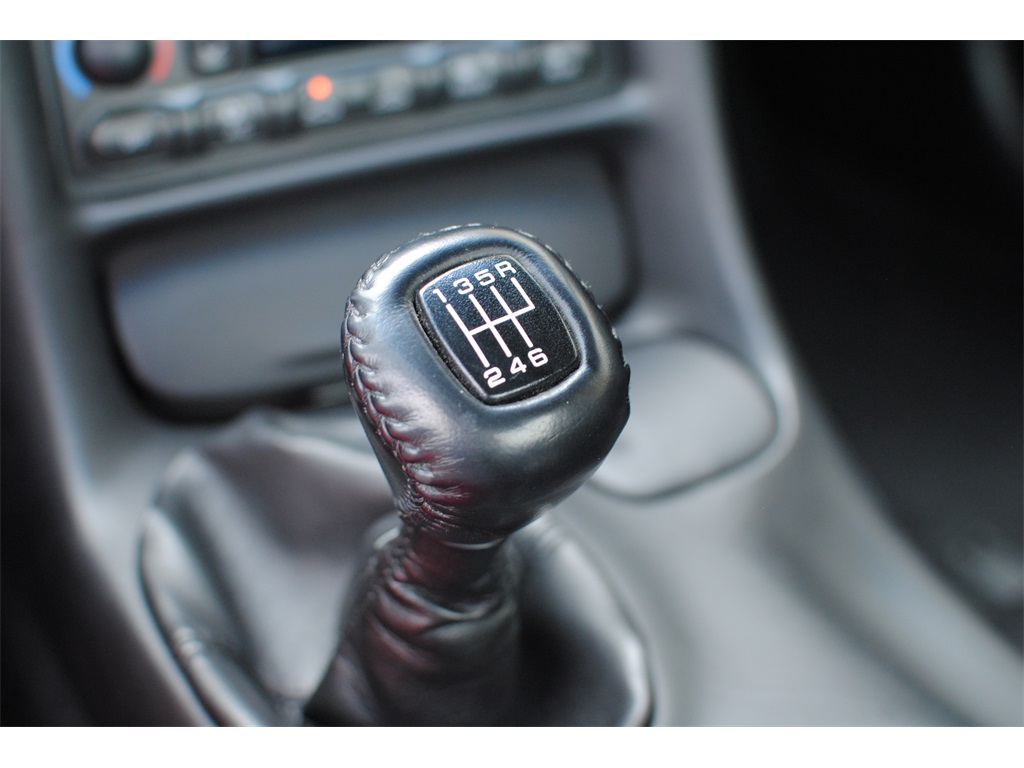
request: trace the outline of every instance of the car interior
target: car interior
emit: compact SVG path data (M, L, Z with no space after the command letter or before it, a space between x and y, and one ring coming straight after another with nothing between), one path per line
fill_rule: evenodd
M1022 50L1021 42L729 43L653 41L61 41L0 43L0 163L2 498L0 717L3 725L1024 726L1024 426Z

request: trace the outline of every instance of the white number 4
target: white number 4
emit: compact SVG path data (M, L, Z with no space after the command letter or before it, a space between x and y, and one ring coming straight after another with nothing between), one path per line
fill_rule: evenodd
M538 348L534 348L529 352L527 356L529 360L534 367L540 367L547 363L549 359L542 349ZM527 371L527 367L519 357L514 358L510 368L510 373L514 375Z

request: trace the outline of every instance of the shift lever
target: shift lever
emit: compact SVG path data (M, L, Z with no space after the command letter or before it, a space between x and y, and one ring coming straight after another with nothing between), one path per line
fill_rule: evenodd
M609 322L580 281L554 252L523 232L468 225L423 236L378 260L361 279L346 307L341 346L354 405L390 485L402 528L373 552L347 599L340 646L324 681L305 709L315 720L359 724L486 724L507 722L516 705L523 677L519 587L521 565L515 549L503 545L508 537L576 490L608 453L628 418L628 370Z

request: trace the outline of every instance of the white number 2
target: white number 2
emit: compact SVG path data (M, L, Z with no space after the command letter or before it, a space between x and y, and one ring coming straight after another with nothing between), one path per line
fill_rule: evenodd
M501 370L497 367L492 367L484 371L483 375L487 381L488 387L492 389L506 382Z

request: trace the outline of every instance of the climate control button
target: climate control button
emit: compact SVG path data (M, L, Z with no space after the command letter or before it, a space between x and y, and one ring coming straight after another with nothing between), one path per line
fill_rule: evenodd
M116 40L112 41L92 40L77 41L75 49L76 59L81 70L92 82L104 84L128 84L139 78L146 70L152 58L152 42L145 41Z
M110 115L99 120L93 127L88 136L87 142L90 150L97 157L104 160L117 160L171 151L178 133L178 122L167 110L149 109Z

